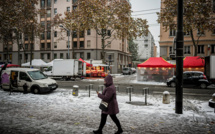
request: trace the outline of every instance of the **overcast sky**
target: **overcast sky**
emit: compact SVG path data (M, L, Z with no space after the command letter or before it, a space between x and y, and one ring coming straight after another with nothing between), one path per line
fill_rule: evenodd
M132 17L139 18L147 19L149 25L149 29L152 34L154 37L156 46L159 46L159 42L158 41L160 40L158 36L160 35L160 26L157 22L157 17L158 19L156 12L159 12L160 10L160 0L130 0L130 2L132 6L132 11L135 11L132 13Z

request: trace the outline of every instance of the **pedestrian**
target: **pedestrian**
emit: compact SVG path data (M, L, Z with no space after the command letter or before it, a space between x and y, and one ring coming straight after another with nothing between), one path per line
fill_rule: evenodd
M93 131L94 133L95 134L102 134L102 130L106 122L107 116L109 115L118 128L118 131L114 134L121 134L123 131L121 127L120 121L118 119L116 115L117 114L119 113L118 102L117 103L116 93L116 89L113 83L113 80L111 75L107 75L104 80L105 89L104 90L101 95L97 90L98 97L102 99L102 101L104 101L108 103L108 111L102 111L101 114L101 118L100 125L98 130Z
M23 94L27 94L27 90L28 86L26 83L23 85L23 90L24 90Z

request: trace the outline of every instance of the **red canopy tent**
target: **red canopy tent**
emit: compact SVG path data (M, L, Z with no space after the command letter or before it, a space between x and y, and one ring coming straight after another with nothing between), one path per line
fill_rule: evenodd
M185 68L191 68L204 67L205 62L204 59L200 58L202 57L196 56L187 56L186 58L185 56L183 63L184 61L183 66Z
M10 67L21 67L19 65L13 64L7 64L7 68ZM4 65L1 65L2 68Z
M144 62L140 64L139 63L137 67L153 67L151 68L156 67L168 67L173 68L176 66L174 65L170 63L169 63L161 57L150 57L149 59Z
M85 63L86 63L87 68L88 67L90 67L93 66L89 63L80 58L79 61L81 61Z

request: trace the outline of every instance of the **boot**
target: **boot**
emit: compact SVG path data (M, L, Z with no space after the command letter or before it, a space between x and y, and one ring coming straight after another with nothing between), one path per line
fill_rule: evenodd
M124 130L120 129L114 134L122 134L124 132L122 131Z
M93 133L96 134L102 134L102 131L100 130L94 130Z

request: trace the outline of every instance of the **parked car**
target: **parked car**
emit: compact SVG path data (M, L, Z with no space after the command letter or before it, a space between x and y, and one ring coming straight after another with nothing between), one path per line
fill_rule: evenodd
M210 85L209 82L203 72L197 71L186 71L184 72L183 73L183 87L194 87L196 86L202 88L208 88L206 87ZM176 85L176 77L174 76L170 78L167 81L167 86L175 87Z
M122 70L123 75L127 74L131 75L129 74L132 74L132 71L130 67L124 67Z
M52 91L58 88L57 82L55 80L51 79L46 76L41 72L37 69L23 68L6 68L7 69L2 71L1 79L2 77L1 84L2 88L5 90L10 90L11 88L14 90L20 91L24 91L23 86L25 83L28 86L27 91L30 92L37 94L39 93Z
M131 68L132 72L132 73L136 73L136 69L135 68Z

